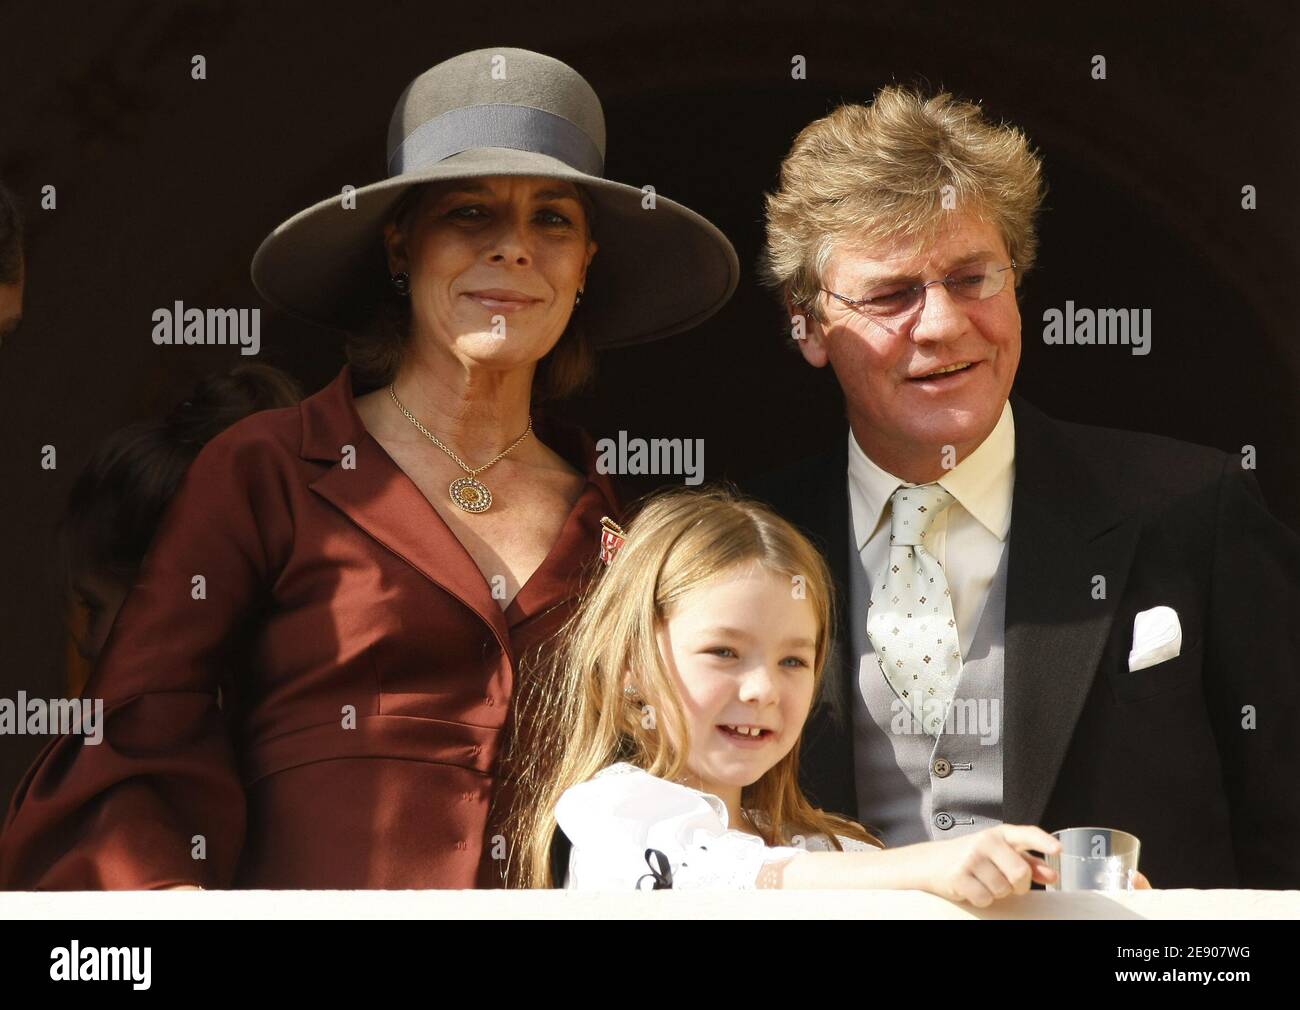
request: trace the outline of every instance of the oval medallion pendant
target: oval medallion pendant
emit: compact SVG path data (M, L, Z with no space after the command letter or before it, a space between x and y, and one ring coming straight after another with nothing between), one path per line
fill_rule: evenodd
M492 503L492 495L486 486L472 477L462 477L452 482L449 489L451 500L462 509L468 512L475 513L486 511Z

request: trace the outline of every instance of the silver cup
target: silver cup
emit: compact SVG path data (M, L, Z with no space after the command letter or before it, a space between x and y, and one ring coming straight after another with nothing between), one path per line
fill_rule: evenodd
M1060 854L1046 854L1046 863L1058 872L1056 881L1046 885L1046 890L1065 891L1083 891L1090 890L1113 891L1134 890L1134 876L1138 869L1140 842L1136 836L1121 830L1096 827L1080 827L1060 830L1052 833L1062 844Z

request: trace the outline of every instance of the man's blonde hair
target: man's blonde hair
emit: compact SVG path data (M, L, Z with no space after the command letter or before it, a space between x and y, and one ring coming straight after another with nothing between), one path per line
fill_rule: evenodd
M870 104L845 104L802 129L782 163L777 192L766 194L766 240L761 267L763 282L794 308L824 323L817 297L826 267L837 244L866 245L881 241L912 240L918 249L933 241L951 213L965 211L992 223L1000 232L1016 265L1016 284L1035 261L1037 242L1035 220L1045 192L1040 160L1021 131L1009 124L990 124L979 105L957 100L947 91L928 98L915 89L889 85L879 90Z

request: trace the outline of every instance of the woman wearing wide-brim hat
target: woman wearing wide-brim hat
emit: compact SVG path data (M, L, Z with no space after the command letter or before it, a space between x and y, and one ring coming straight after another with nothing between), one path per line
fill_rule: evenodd
M721 308L737 284L737 257L725 237L700 216L656 192L603 179L604 126L600 103L585 80L562 62L525 50L502 48L463 53L416 77L397 102L388 133L389 178L322 201L277 226L253 257L253 281L267 300L296 315L350 331L349 364L328 387L293 408L256 413L212 440L195 461L167 514L88 683L85 696L104 699L103 742L85 747L74 735L53 739L18 786L0 845L0 887L460 888L499 885L510 841L495 831L510 789L500 771L529 658L559 629L598 558L602 517L620 518L620 502L587 434L535 404L579 388L591 372L592 349L652 340L696 325Z

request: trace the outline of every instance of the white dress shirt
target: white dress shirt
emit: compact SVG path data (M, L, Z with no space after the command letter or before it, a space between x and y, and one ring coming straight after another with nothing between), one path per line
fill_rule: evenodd
M936 521L925 545L942 566L948 582L963 660L971 643L1005 547L1010 524L1014 478L1014 423L1009 400L989 436L972 453L935 481L957 499ZM899 486L916 486L883 470L864 453L850 427L848 438L849 487L852 525L851 536L872 591L880 585L888 557L890 526L890 497ZM855 620L866 613L868 600L850 600Z
M807 837L800 846L768 847L760 837L728 827L728 809L721 797L659 778L627 762L618 762L563 793L554 811L559 825L572 844L565 888L593 890L634 890L643 877L652 877L642 887L649 890L653 877L645 850L656 849L669 860L673 889L753 889L765 863L796 857L807 851L830 851L833 847L823 835ZM840 834L844 851L872 851L875 847Z

